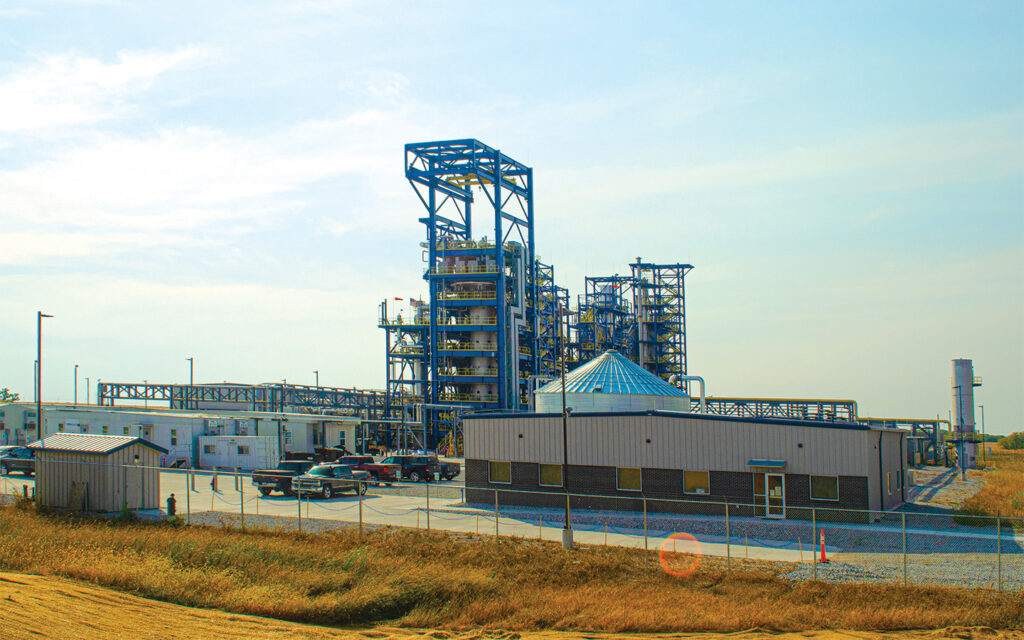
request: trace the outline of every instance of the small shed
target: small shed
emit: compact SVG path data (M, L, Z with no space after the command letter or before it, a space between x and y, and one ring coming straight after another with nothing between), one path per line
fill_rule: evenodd
M36 454L36 501L42 506L99 512L115 512L124 509L155 509L160 507L159 480L159 463L161 454L166 454L167 450L140 437L69 433L56 433L28 445Z

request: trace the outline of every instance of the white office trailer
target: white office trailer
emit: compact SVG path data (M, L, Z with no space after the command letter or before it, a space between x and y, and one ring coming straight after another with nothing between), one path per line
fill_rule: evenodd
M312 452L321 446L356 452L358 431L361 424L360 418L334 415L272 412L149 409L141 407L115 407L53 403L44 403L43 408L43 434L76 433L140 437L168 451L159 458L161 466L187 468L214 466L213 459L204 456L200 438L221 438L215 444L237 438L257 437L270 445L238 444L233 455L227 456L227 444L223 445L223 458L251 462L243 464L215 462L215 466L253 468L266 466L260 460L270 459L271 463L291 452ZM36 440L34 403L0 403L2 438L13 445ZM239 454L238 447L248 447L249 454Z
M199 466L203 468L222 469L262 469L275 467L279 458L276 438L269 436L198 436Z

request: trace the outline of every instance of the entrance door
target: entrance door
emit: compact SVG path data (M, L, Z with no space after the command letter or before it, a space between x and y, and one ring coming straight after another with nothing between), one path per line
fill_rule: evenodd
M773 518L785 518L784 476L781 474L767 473L765 476L765 482L767 490L766 497L766 517Z

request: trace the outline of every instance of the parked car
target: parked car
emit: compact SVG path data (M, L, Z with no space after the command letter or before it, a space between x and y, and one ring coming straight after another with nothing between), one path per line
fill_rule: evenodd
M2 446L0 449L0 472L7 474L17 471L27 475L33 475L35 471L35 463L34 452L30 449L24 446Z
M400 479L401 466L397 464L387 464L375 462L373 457L368 455L352 455L339 457L336 462L340 464L347 464L355 470L367 471L374 482L384 482L388 484Z
M308 460L282 460L276 469L255 470L252 475L252 482L264 496L269 496L272 491L278 491L289 497L292 492L292 479L296 476L302 475L315 466L315 462Z
M401 478L410 480L414 482L425 481L431 481L435 478L435 474L440 475L441 467L436 456L424 455L396 455L384 459L381 463L391 465L399 465L401 470Z
M359 470L353 470L349 465L341 464L320 464L310 469L305 474L297 476L292 480L292 491L300 496L304 494L317 494L325 499L329 499L337 493L350 490L364 495L371 479L369 473Z

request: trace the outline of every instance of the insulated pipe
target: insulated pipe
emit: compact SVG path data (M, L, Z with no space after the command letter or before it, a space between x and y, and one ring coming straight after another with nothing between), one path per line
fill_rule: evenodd
M700 389L699 395L700 399L699 410L700 413L706 413L705 380L700 376L684 375L676 377L677 381L694 381L698 382Z

